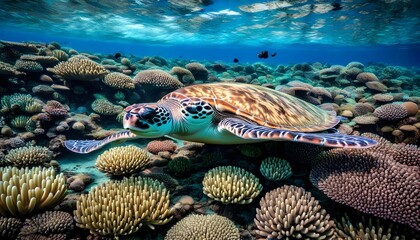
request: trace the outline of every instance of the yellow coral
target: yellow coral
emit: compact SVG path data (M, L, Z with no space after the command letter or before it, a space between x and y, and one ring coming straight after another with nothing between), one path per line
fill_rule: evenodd
M113 175L122 175L140 171L147 167L151 163L147 152L140 148L133 146L124 146L112 148L99 155L96 161L96 165L99 170Z
M97 79L105 76L108 72L104 67L97 63L85 57L76 56L71 58L67 61L60 63L53 68L47 68L48 71L52 72L62 78L68 80L92 81L97 80Z
M254 198L260 193L262 189L262 185L259 183L259 179L252 174L248 172L241 168L232 166L220 166L212 169L206 173L203 182L203 193L209 197L223 203L230 203L247 204L251 203Z
M10 151L5 157L6 161L7 161L15 166L19 166L18 167L22 166L39 165L43 163L44 162L48 162L52 160L53 154L49 149L45 147L35 146L31 146L27 147L22 147L10 150Z
M153 229L155 225L161 225L165 224L171 220L172 211L169 207L170 202L169 193L164 186L164 184L146 177L139 177L135 178L131 178L120 181L110 181L92 189L87 195L82 195L77 202L77 208L74 212L78 227L89 229L91 233L106 236L112 236L127 235L136 232L141 226L146 225Z
M64 174L56 175L55 171L52 167L48 169L39 167L19 169L15 167L0 168L0 214L4 216L20 216L27 215L33 212L52 207L61 201L65 197L67 189Z

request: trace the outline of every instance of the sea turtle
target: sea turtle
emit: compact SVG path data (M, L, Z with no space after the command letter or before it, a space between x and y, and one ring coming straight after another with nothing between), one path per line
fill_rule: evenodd
M213 144L240 144L273 140L278 141L290 141L308 143L330 147L355 148L366 148L378 144L373 140L365 137L344 135L337 132L329 133L319 133L332 128L341 120L334 112L328 112L292 96L275 90L260 86L235 83L213 83L188 86L174 91L166 95L156 103L141 103L126 107L123 122L125 130L114 134L102 140L69 140L64 143L69 150L80 153L89 153L113 141L137 138L158 138L164 135L183 140Z

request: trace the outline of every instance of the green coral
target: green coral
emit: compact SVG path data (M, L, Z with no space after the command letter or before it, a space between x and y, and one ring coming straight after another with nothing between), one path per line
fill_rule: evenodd
M91 105L92 108L94 112L101 114L99 115L111 116L116 115L123 111L123 107L116 105L115 105L106 99L96 99Z
M169 162L168 167L169 171L175 176L178 177L182 177L186 176L190 174L192 170L192 163L190 159L186 157L182 156L178 156Z
M280 158L274 157L270 157L263 160L260 167L260 171L261 173L266 179L275 181L279 181L287 179L292 175L292 170L289 164L286 160Z
M17 116L11 120L11 125L15 128L23 129L25 128L27 123L30 118L28 116L22 115L18 115L20 116Z

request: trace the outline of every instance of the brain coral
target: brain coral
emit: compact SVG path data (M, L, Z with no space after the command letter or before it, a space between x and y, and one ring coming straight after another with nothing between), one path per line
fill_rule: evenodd
M106 75L103 80L104 83L109 86L116 89L134 89L135 87L133 80L128 76L122 73L117 72L113 72Z
M381 119L391 121L395 121L404 118L408 115L406 108L404 108L404 106L400 104L390 103L391 104L386 104L379 107L375 109L374 114L377 117Z
M169 152L174 152L177 147L177 146L173 141L169 140L165 140L161 141L157 140L152 140L154 141L149 142L146 147L147 151L151 152L149 153L157 154L160 152L168 151Z
M91 233L103 236L114 236L127 235L136 232L141 226L146 225L153 229L153 225L161 225L165 224L171 220L172 211L169 207L170 202L169 197L169 193L164 186L164 184L146 177L139 177L135 178L131 178L120 181L110 181L93 188L87 195L83 194L77 202L77 208L74 213L78 227L89 229Z
M115 105L106 99L105 99L99 98L101 99L96 99L91 105L93 111L102 115L109 116L117 115L121 112L123 111L123 107L116 105Z
M104 67L97 63L84 57L73 57L68 60L64 62L61 62L53 68L47 68L48 71L52 72L62 78L68 80L91 81L97 80L105 76L108 72Z
M383 152L356 150L333 149L321 155L319 163L311 170L310 179L312 183L329 197L336 201L354 208L363 212L409 225L418 230L420 229L420 208L418 208L420 201L418 182L420 178L420 172L418 167L414 166L408 166L394 161L392 157Z
M302 188L286 185L269 192L260 200L260 209L257 209L257 213L254 221L258 229L256 233L261 236L268 239L334 239L335 225L333 221L328 219L331 217L321 207L317 200L312 197L310 192L307 192Z
M213 199L225 203L249 204L262 190L262 186L259 182L259 179L249 172L248 172L241 168L232 166L221 166L209 170L205 175L203 181L203 193Z
M10 150L10 151L5 157L6 161L15 166L20 167L35 165L41 165L42 163L51 161L53 156L53 152L51 152L48 148L39 146L30 146L28 147L22 147Z
M0 169L0 178L2 181L2 187L0 187L0 215L5 216L20 216L27 215L35 211L53 207L61 201L65 197L67 189L64 174L56 175L54 168L42 168L38 167L32 168L25 168L19 169L15 167L5 167Z
M192 214L184 218L171 228L167 233L164 240L204 240L202 239L211 240L239 240L240 238L239 230L238 230L233 222L227 218L222 216L216 215L196 215Z
M140 71L134 78L134 82L137 87L137 85L139 86L150 89L163 90L172 90L180 88L184 85L178 80L174 77L168 73L162 70L152 69L154 70L148 70Z
M267 179L269 180L278 181L284 180L288 178L292 175L292 170L289 164L286 160L280 158L274 157L270 157L264 159L261 164L260 169L261 174Z
M36 215L29 219L26 219L24 227L21 230L19 234L19 239L26 240L35 239L67 239L67 234L71 232L74 228L72 215L68 213L60 211L49 211Z
M131 173L140 171L146 168L150 164L150 160L148 155L146 151L140 148L133 146L124 146L120 147L115 147L110 149L99 155L96 161L96 167L101 171L114 175L123 175Z

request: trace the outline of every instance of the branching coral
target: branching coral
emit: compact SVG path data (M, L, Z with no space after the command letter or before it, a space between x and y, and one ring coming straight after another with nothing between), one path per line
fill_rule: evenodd
M418 230L420 229L420 208L418 208L420 201L420 197L418 193L418 179L420 179L420 172L418 166L409 166L396 162L391 156L384 152L357 150L352 150L334 149L320 155L320 162L311 170L310 179L312 183L329 197L338 202L350 206L363 212L372 214L376 216L392 220L400 223L407 224Z
M261 164L260 169L261 174L267 179L269 180L278 181L284 180L288 178L292 175L292 170L289 164L286 160L280 158L274 157L270 157L264 159Z
M103 80L104 83L109 86L116 89L134 89L135 87L133 80L128 76L122 73L117 72L113 72L106 75Z
M146 168L150 164L150 160L147 152L140 148L133 146L124 146L112 148L99 155L96 161L96 165L99 170L113 175L123 175L131 173L140 171Z
M168 73L162 70L158 70L154 69L155 70L147 70L141 71L134 77L134 81L135 85L136 85L150 89L157 90L170 90L177 89L183 86L183 84L178 80L174 77Z
M96 234L104 236L112 236L127 235L136 232L141 226L146 225L154 229L153 225L161 225L165 224L171 220L172 211L169 207L170 202L169 197L169 193L164 186L164 184L146 177L139 177L135 178L125 179L121 181L110 181L92 189L87 195L82 195L77 202L77 208L74 212L78 227L89 229L92 234Z
M249 172L248 172L241 168L232 166L221 166L212 169L205 174L203 181L203 193L213 199L225 203L249 204L262 190L262 186L259 182L259 179Z
M25 240L36 239L67 239L67 234L71 232L74 228L73 221L73 217L69 213L58 211L47 211L47 212L35 215L31 218L26 220L24 226L21 230L19 234L19 239Z
M15 64L15 68L20 71L27 72L39 72L43 71L43 68L41 64L37 62L25 60L17 60Z
M233 222L227 218L222 216L216 215L196 215L192 214L184 218L171 228L167 233L164 240L183 240L187 239L192 240L239 240L240 238L239 230L238 230Z
M91 81L97 80L105 76L108 72L104 67L97 63L84 57L71 57L68 61L62 62L57 65L53 68L47 68L48 71L52 72L62 78L68 80Z
M39 168L41 167L19 169L15 167L5 167L0 169L0 179L2 180L0 183L0 214L4 216L20 216L27 215L33 212L53 207L61 201L65 197L67 189L64 174L56 175L54 168Z
M257 209L257 213L254 221L257 227L256 234L263 237L270 239L334 239L335 225L333 221L329 219L330 217L315 199L311 197L311 193L307 192L302 188L287 185L268 192L260 201L260 209Z
M35 165L40 165L45 162L50 162L48 161L52 160L53 154L48 148L39 146L30 146L28 147L22 147L10 150L10 151L5 157L6 161L15 166L19 167Z

